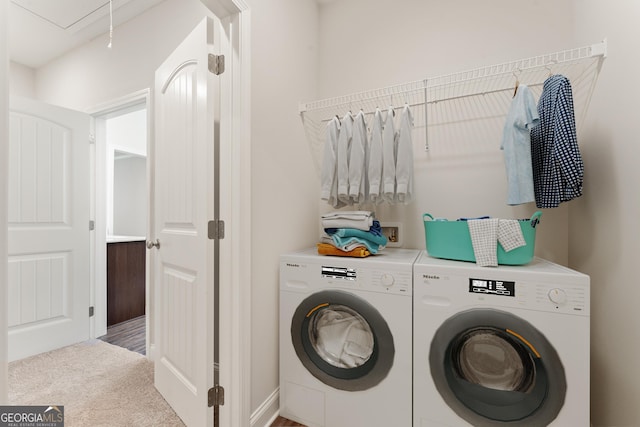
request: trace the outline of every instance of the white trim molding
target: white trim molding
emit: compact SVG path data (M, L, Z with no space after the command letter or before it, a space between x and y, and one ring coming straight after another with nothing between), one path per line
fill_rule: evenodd
M93 185L91 198L92 202L92 218L95 222L94 238L92 242L92 282L91 303L95 308L95 316L90 319L90 335L92 339L106 334L107 328L106 252L107 219L107 147L104 126L105 119L125 113L130 108L139 108L140 104L146 108L147 142L147 181L148 185L147 214L147 235L151 235L149 230L153 230L153 215L151 194L153 194L153 167L154 163L153 152L153 119L152 94L151 89L146 88L98 105L86 112L93 117L92 131L95 141L93 164ZM154 313L153 304L153 272L151 267L154 261L155 251L147 251L145 272L146 354L149 359L152 354L149 347L154 345L153 326Z
M268 397L252 414L250 420L250 427L269 427L279 415L279 387L268 396Z
M250 68L250 9L244 0L200 0L220 20L222 28L220 52L225 55L226 71L221 76L221 103L220 188L220 217L225 221L226 237L220 244L226 248L220 260L220 304L219 323L225 327L220 329L220 383L225 389L225 404L220 409L220 426L250 426L251 399L250 391L251 383L251 320L250 305L245 303L251 298L251 260L245 249L251 245L251 201Z
M6 207L8 200L8 152L9 130L9 61L7 28L8 24L8 2L2 1L0 5L0 206ZM0 404L5 404L8 399L8 301L8 228L7 209L0 209Z

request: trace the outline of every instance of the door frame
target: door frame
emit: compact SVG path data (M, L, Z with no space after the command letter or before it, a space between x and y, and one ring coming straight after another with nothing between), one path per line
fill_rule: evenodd
M220 328L219 362L221 367L228 367L220 371L220 383L225 389L225 405L220 412L220 426L249 426L251 413L251 314L249 301L251 297L251 256L246 249L251 247L251 163L250 32L251 12L245 0L202 0L200 1L220 19L223 29L221 36L226 39L221 52L225 55L227 71L221 75L220 121L230 125L221 127L220 162L220 189L227 189L220 194L220 218L226 222L226 234L231 237L221 240L219 265L220 267L219 323L225 327Z
M7 25L8 19L9 2L0 2L0 206L4 207L0 211L0 313L4 313L0 317L0 404L7 404L8 395L8 312L8 208L8 168L9 142L9 62Z
M107 154L107 142L105 138L105 120L113 116L119 115L128 109L141 105L146 108L147 146L147 214L147 235L151 235L153 217L150 197L153 186L149 170L153 167L152 108L151 90L147 88L94 107L87 112L92 116L91 145L92 168L91 173L92 184L91 193L91 219L95 221L95 229L92 235L91 248L92 252L91 291L90 304L95 307L94 316L90 318L90 338L96 338L106 334L107 330L106 237L107 186L106 182ZM153 281L153 274L150 270L150 257L153 262L152 253L146 259L145 292L146 334L146 354L152 361L153 339L152 331L153 308L150 303L149 295L153 295L153 290L150 285Z
M221 211L221 217L228 222L227 230L229 251L221 261L221 265L228 265L220 275L222 286L220 296L221 307L220 322L230 327L221 328L220 347L220 364L230 368L221 371L220 383L226 388L227 400L221 412L221 425L248 425L250 416L251 349L250 344L250 305L245 303L251 297L251 260L245 248L250 247L251 239L251 182L250 165L251 157L250 104L250 8L244 0L200 0L203 4L217 16L223 24L228 43L224 50L227 57L227 76L223 79L228 87L222 92L221 119L230 121L228 130L223 130L222 138L230 142L221 146L221 156L231 160L227 167L221 170L221 184L228 184L230 190L226 196ZM1 2L0 8L0 83L0 158L5 164L8 154L8 124L9 62L7 29L8 15L8 2ZM0 214L0 312L7 313L7 240L8 236L6 211L2 210ZM7 402L7 322L3 315L0 319L0 404ZM7 167L0 167L0 207L8 203L7 186L8 180Z

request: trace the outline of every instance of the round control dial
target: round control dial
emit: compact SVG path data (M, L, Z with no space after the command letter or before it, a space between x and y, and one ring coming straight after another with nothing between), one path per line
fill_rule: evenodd
M550 301L558 305L560 305L566 303L567 299L567 295L565 291L561 289L557 288L556 288L549 290L548 295Z
M394 275L392 275L388 273L385 273L381 275L380 280L382 285L386 287L389 287L393 285L395 280L393 276Z

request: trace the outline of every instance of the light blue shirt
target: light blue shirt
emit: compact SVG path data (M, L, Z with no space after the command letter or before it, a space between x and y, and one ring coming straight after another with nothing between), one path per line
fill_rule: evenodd
M505 121L501 148L504 152L504 157L508 184L507 205L517 205L535 201L532 166L530 130L539 124L539 116L534 98L529 88L525 85L520 85L512 102Z

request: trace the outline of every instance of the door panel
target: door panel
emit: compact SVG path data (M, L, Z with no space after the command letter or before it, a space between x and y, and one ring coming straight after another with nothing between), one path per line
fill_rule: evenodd
M10 104L10 147L8 220L9 278L9 360L14 360L89 339L90 267L89 244L89 115L17 97L12 97Z
M187 425L199 426L212 425L213 411L207 406L207 390L213 386L214 316L214 246L207 234L207 221L214 218L214 174L215 170L214 145L214 102L217 96L215 76L208 71L208 55L213 46L213 21L205 18L156 71L155 109L155 214L156 220L155 237L159 242L155 259L156 294L156 343L155 384L157 388Z

